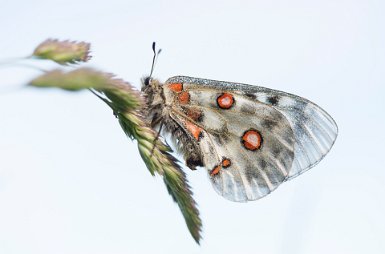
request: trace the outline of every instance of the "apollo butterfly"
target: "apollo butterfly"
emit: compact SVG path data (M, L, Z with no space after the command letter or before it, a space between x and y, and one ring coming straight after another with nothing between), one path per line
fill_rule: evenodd
M297 176L314 166L326 155L333 145L336 139L338 131L337 125L329 114L312 102L301 97L280 91L257 86L182 76L171 77L163 84L150 76L143 81L142 91L146 100L147 107L144 113L152 127L162 129L165 133L169 133L177 148L183 155L186 165L194 171L197 167L204 167L215 189L219 194L232 201L244 202L261 198L273 191L282 183Z

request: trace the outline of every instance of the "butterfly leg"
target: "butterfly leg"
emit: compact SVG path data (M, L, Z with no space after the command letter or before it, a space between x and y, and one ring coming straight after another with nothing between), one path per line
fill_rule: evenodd
M158 139L160 135L163 125L163 121L160 122L160 128L159 126L158 132L154 140L153 141L153 146L151 150L150 157L152 157L156 144L156 142Z
M196 170L196 166L204 166L203 163L201 151L199 145L196 141L191 135L186 132L186 130L173 119L170 117L165 117L163 120L165 127L170 134L171 132L172 138L177 146L178 150L182 152L187 166L192 170Z

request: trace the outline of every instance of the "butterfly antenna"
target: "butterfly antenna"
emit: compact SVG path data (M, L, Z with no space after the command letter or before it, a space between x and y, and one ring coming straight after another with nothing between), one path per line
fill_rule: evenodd
M161 52L161 49L159 49L156 53L156 44L157 43L153 42L152 46L153 54L154 52L153 59L151 69L151 71L149 77L150 78L151 78L153 73L156 61L158 56Z

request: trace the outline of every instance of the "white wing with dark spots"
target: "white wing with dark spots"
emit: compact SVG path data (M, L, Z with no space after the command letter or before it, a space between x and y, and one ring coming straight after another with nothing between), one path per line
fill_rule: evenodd
M337 138L338 128L335 122L329 114L316 104L304 98L291 94L267 88L243 84L180 76L168 79L167 83L178 82L186 84L191 84L190 90L193 90L203 98L207 96L207 91L226 91L240 96L253 102L257 101L271 106L283 114L293 130L295 142L294 149L294 160L287 179L290 179L304 172L317 164L329 151ZM251 106L244 106L242 110L239 114L244 114L249 110L253 111ZM200 101L202 106L206 106L208 102ZM247 117L262 117L255 114L254 116ZM215 103L209 106L215 108Z
M170 117L181 125L199 144L200 150L203 156L203 164L207 171L215 189L219 194L230 200L241 202L258 199L270 193L286 180L291 169L294 156L294 148L295 142L294 135L289 123L283 114L269 105L256 101L251 101L244 96L230 93L226 96L222 96L225 90L207 89L197 85L184 82L183 89L189 93L189 102L180 107L173 105ZM184 112L199 111L202 115L198 121L191 118ZM228 98L232 96L232 100L218 101L218 98ZM242 139L247 133L251 135L248 139ZM219 106L223 103L227 104L224 109ZM260 134L261 140L256 139L260 137L256 133Z

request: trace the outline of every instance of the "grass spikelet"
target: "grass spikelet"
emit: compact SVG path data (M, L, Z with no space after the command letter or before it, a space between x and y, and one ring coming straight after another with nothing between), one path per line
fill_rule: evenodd
M32 55L34 57L51 60L63 65L76 63L81 62L87 62L91 58L89 54L90 44L85 42L79 42L66 40L62 41L55 39L48 39L39 45L35 49Z

